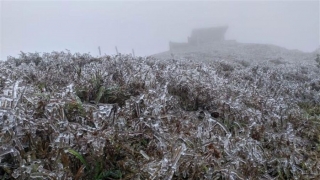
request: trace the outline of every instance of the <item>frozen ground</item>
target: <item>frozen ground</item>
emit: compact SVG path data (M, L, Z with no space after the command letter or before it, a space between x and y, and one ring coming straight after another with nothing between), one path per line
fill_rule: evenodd
M267 45L239 44L232 41L224 44L213 44L197 49L160 53L153 57L109 56L94 58L87 54L72 54L68 52L58 52L46 53L41 56L37 54L21 54L21 58L12 58L5 62L1 62L0 79L0 119L1 134L0 139L0 178L5 179L168 179L319 179L320 135L320 69L315 66L316 53L305 53Z

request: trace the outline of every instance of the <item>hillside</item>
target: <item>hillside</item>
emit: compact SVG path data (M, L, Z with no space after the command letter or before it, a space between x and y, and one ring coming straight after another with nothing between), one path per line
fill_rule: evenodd
M241 43L234 41L225 41L209 43L198 46L185 48L180 50L169 51L153 55L152 56L156 58L163 59L168 59L172 58L172 53L175 58L181 58L192 59L202 61L214 61L225 60L230 62L245 61L249 62L262 63L262 62L267 64L274 61L279 61L288 63L301 64L307 63L312 64L315 57L316 51L312 53L307 53L297 50L289 50L285 48L274 45L261 44L247 43Z
M270 45L241 44L232 42L225 44L215 44L204 46L200 49L186 49L179 52L173 52L173 57L167 52L158 54L153 57L133 57L129 55L106 56L95 58L87 54L64 52L45 53L41 56L36 53L22 53L19 58L11 58L0 64L0 179L7 179L167 179L313 179L320 179L320 69L316 67L312 54L288 50Z

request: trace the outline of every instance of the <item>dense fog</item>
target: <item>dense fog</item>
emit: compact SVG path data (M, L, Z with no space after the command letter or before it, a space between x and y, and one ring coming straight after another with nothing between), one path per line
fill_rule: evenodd
M62 51L68 48L72 52L89 53L94 56L99 55L98 46L100 46L102 54L116 54L115 45L120 53L131 53L133 48L136 55L150 55L169 50L169 41L186 42L193 28L200 28L227 25L226 39L254 43L273 44L291 49L297 49L308 52L314 51L319 45L319 1L204 1L200 2L192 1L76 1L1 1L1 43L0 59L5 60L9 55L16 56L21 52L41 52Z
M168 1L76 1L72 0L40 1L1 1L1 5L1 50L0 63L0 179L81 179L85 180L118 179L238 179L320 179L320 59L319 36L319 1L226 1L222 2ZM97 48L101 46L101 57ZM132 55L132 48L137 56Z

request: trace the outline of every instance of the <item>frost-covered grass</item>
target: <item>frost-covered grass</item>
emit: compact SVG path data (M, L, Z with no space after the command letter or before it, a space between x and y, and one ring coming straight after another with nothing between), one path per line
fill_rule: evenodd
M140 57L134 58L128 55L108 56L94 58L87 54L72 54L68 52L55 52L42 54L22 53L20 58L12 58L5 62L0 62L0 128L0 179L7 179L320 179L320 88L319 69L312 64L297 65L290 63L254 63L243 60L238 62L218 61L196 62L193 58L160 60L149 57Z

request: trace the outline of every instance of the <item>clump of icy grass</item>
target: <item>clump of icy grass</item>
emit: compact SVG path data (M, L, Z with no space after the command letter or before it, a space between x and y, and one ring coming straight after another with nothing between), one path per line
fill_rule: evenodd
M1 121L0 174L1 178L30 179L185 179L250 179L254 178L277 179L319 179L320 169L319 159L320 153L320 106L318 69L310 65L299 66L292 64L270 64L262 65L241 61L237 63L222 61L214 61L206 63L195 62L191 59L171 59L164 61L146 57L134 58L128 55L107 56L95 59L88 54L75 54L61 52L42 54L21 54L21 58L11 58L5 62L1 62L0 79L0 115Z

